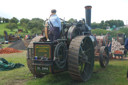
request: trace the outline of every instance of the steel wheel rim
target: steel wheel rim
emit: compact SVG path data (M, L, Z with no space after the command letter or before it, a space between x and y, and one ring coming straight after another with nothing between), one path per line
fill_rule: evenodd
M85 37L82 41L80 45L79 54L79 60L78 58L79 68L80 74L82 78L85 82L87 80L91 77L92 71L93 73L94 60L93 55L94 57L94 51L92 43L91 45L92 42L90 38L89 37Z

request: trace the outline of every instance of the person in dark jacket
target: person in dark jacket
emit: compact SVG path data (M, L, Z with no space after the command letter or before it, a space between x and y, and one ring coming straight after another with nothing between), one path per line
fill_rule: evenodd
M128 38L126 38L124 47L125 47L124 53L125 57L127 57L127 53L128 47Z
M127 49L128 51L128 38L126 38L125 43L125 49Z
M111 52L112 42L112 38L109 32L108 34L107 32L106 36L108 37L108 44L107 42L108 51Z

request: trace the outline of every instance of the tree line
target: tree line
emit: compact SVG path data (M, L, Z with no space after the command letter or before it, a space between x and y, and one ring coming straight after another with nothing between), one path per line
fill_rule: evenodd
M105 21L103 20L99 23L93 22L91 25L91 26L93 29L97 28L106 29L107 27L114 28L124 26L124 22L121 20L109 20Z
M0 17L0 23L8 23L9 21L9 19L8 18L4 18Z
M10 29L12 32L14 29L18 29L18 25L19 26L23 27L21 28L24 29L27 34L29 30L32 34L37 33L37 34L42 32L42 31L44 28L44 20L39 18L34 18L30 20L31 19L23 18L19 20L15 17L11 18L12 19L8 19L2 18L0 16L0 24L5 23L7 23L6 28Z
M0 24L3 23L9 23L5 26L12 31L15 29L18 29L18 26L23 26L21 27L25 30L26 34L29 30L33 35L33 33L37 33L37 34L42 32L43 28L44 30L44 25L45 21L43 19L37 18L32 18L31 20L26 18L23 18L19 20L15 17L14 17L10 19L6 18L1 18L0 16ZM92 29L98 28L105 29L107 28L105 27L111 27L109 28L116 27L124 26L124 22L121 20L111 20L103 21L103 20L99 23L93 22L91 25ZM76 23L77 21L78 20L72 18L67 21L69 23Z

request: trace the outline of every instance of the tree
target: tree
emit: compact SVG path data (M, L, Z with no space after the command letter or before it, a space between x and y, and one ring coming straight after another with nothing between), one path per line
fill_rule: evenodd
M5 26L12 31L17 28L18 28L17 24L15 23L9 23Z
M0 16L0 24L2 20L2 19Z
M105 23L110 24L108 25L112 28L115 24L116 27L124 26L124 22L121 20L108 20L110 21L105 21Z
M77 20L72 18L70 19L66 22L71 23L72 23L72 24L77 22Z
M105 23L103 19L100 24L100 28L104 29L104 25Z
M10 19L10 23L16 23L16 24L20 21L16 18L14 17Z
M3 16L2 20L4 24L5 22L5 18Z
M34 18L28 22L27 29L31 29L32 34L33 33L38 33L36 32L41 33L44 28L44 20L42 19L36 18ZM35 30L36 30L36 31L35 32Z
M5 23L9 23L9 19L7 18L4 19Z
M0 17L0 23L4 23L4 19L6 19L4 17Z
M28 19L22 18L20 21L20 25L24 28L26 33L28 33L28 31L27 27L30 20Z
M23 26L25 25L23 24L29 24L27 23L31 20L23 18L20 20L20 25Z
M1 22L4 23L8 23L9 21L9 19L8 18L4 18L0 17L0 24Z
M128 37L128 27L123 27L122 29L121 27L119 31L126 34L126 37Z
M109 20L105 21L103 20L99 23L94 22L96 23L92 23L91 27L93 28L97 28L106 29L106 27L110 26L108 27L112 28L124 26L124 22L121 20Z
M104 20L102 20L100 24L100 28L102 29L106 29L107 25L108 27L109 25L107 22L106 24Z
M92 24L91 22L91 27L92 29L99 28L100 28L100 23L93 22Z

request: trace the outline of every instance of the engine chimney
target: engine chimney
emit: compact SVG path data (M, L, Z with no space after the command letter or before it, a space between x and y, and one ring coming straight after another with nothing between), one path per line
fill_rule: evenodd
M85 6L85 10L86 14L85 16L87 25L91 27L91 10L92 6Z

